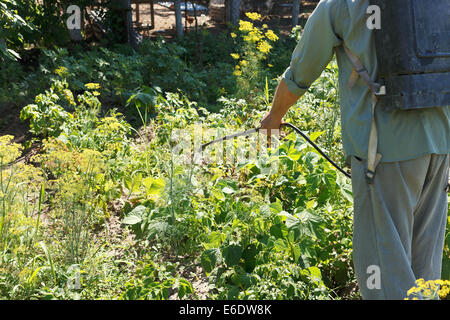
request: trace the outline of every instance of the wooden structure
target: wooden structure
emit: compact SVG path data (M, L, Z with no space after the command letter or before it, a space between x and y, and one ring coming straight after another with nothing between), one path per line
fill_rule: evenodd
M147 31L151 30L155 28L155 23L154 4L154 0L131 0L131 5L135 6L134 12L136 17L134 21L133 22L133 26L135 30L140 31L146 30ZM144 24L141 20L140 10L142 5L147 5L149 6L150 14L150 24Z
M292 0L241 0L241 13L246 12L255 11L264 15L283 16L287 16L292 15L293 11ZM212 20L221 23L226 23L226 5L228 0L211 0L209 4L209 14ZM305 10L310 11L315 8L319 0L301 0L301 11Z
M225 0L211 0L208 7L209 15L211 19L212 20L219 23L225 23L226 19L226 11Z

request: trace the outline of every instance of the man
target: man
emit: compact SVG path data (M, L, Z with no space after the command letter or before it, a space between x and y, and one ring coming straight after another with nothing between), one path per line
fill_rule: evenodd
M348 86L354 67L345 50L344 44L366 67L371 79L377 79L377 59L373 31L367 27L367 16L368 0L322 0L307 22L302 36L292 55L292 60L277 88L270 112L263 119L261 125L263 129L278 129L286 112L307 90L310 85L316 80L335 54L339 67L342 132L344 150L351 163L354 206L353 261L362 299L402 299L406 297L407 290L414 286L417 279L433 280L440 278L444 240L448 210L446 187L448 178L450 146L450 107L445 107L403 111L386 111L375 108L372 122L372 94L367 85L360 77L352 87ZM366 179L369 144L372 123L376 123L378 141L376 145L378 153L382 155L372 181Z

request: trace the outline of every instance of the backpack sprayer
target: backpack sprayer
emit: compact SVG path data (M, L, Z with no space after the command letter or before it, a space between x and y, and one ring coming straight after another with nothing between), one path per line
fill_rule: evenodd
M343 169L331 159L305 134L299 129L295 126L289 123L282 123L280 127L288 127L292 129L299 134L315 149L331 164L342 173L349 178L351 178L351 175ZM247 136L251 134L257 133L262 128L258 127L241 132L225 136L206 143L201 146L200 151L201 151L208 146L216 143L242 136Z

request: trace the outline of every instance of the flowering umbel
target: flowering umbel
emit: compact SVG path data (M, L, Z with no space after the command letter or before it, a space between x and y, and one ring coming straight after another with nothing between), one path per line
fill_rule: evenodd
M262 16L258 13L253 12L249 12L245 15L252 21L239 20L239 34L235 33L236 32L231 33L231 38L236 39L240 35L245 44L243 52L239 53L232 53L231 55L233 59L241 61L236 61L236 67L233 73L236 76L240 76L248 72L252 72L248 69L254 68L259 65L258 61L265 60L273 47L271 44L280 38L271 30L269 28L267 24L263 24L261 28L254 25L255 22L262 20Z

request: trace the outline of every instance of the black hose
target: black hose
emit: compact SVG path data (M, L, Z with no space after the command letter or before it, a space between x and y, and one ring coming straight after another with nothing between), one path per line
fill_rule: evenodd
M289 127L299 134L313 147L331 164L342 173L346 176L351 179L351 175L347 172L344 170L331 159L311 140L310 140L308 136L306 135L299 129L295 126L289 123L282 123L281 126Z
M295 126L289 123L282 123L280 127L288 127L292 129L299 134L313 147L331 164L348 178L351 178L351 175L345 171L331 159L306 135L299 129ZM221 138L211 141L202 145L199 151L203 150L206 147L212 144L223 141L240 136L246 136L258 132L261 128L255 128L246 131L230 135L225 136Z

